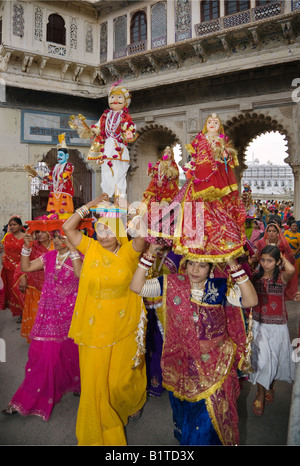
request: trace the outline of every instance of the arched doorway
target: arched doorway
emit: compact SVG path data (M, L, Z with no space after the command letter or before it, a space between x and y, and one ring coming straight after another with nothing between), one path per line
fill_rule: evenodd
M239 185L240 184L243 172L247 168L246 159L246 150L250 142L257 136L270 132L278 132L286 138L287 148L287 154L290 154L290 147L291 149L290 138L287 129L277 120L268 115L256 113L245 113L234 117L227 121L225 125L224 124L225 133L229 136L238 152L239 167L236 170L236 174Z
M74 167L73 175L74 195L73 200L75 209L79 207L92 199L92 180L93 168L86 163L80 152L76 149L68 149L69 153L69 161ZM47 203L48 203L49 190L41 189L32 194L32 218L46 214ZM42 161L44 166L47 165L49 172L54 167L57 162L57 148L52 148L47 152Z
M155 164L162 154L164 149L167 145L174 146L179 143L178 137L168 128L161 125L148 125L145 127L138 130L139 137L133 147L131 153L131 163L128 178L128 184L127 195L129 202L141 201L143 193L147 187L151 179L147 175L147 171L149 162Z
M277 131L270 131L262 134L252 140L246 149L245 154L245 162L248 168L243 172L242 185L246 183L250 185L254 199L266 200L271 199L284 202L284 201L293 202L294 194L294 178L292 169L285 161L288 155L287 150L287 142L284 135Z

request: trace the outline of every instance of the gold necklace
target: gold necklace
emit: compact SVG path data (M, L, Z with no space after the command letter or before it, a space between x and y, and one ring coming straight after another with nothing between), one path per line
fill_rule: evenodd
M65 254L61 255L60 256L58 252L57 254L55 264L56 274L55 272L54 279L57 280L58 276L58 275L60 271L63 266L64 263L67 259L69 257L70 251L67 251Z
M191 293L193 301L202 302L203 296L204 296L204 292L207 280L207 278L203 283L199 284L197 283L191 282Z

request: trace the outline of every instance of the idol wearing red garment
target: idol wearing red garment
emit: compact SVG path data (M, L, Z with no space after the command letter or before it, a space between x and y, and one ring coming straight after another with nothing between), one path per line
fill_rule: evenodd
M211 114L207 119L203 130L187 148L191 155L191 160L184 168L187 173L187 181L176 196L170 206L156 215L156 219L148 229L150 237L162 237L171 242L175 253L187 255L189 259L213 262L223 262L230 258L236 258L244 253L243 246L246 242L244 224L246 217L245 207L239 195L237 181L233 170L238 164L236 153L225 134L220 119L216 114ZM149 242L154 242L149 237Z
M164 150L162 156L153 167L151 163L148 166L148 175L152 177L152 179L143 195L145 204L153 202L164 202L169 203L172 201L179 190L178 184L179 180L179 170L177 164L174 159L174 154L173 149L168 145Z
M147 188L143 194L143 200L139 208L139 213L143 218L145 223L150 226L152 223L152 210L154 213L154 219L156 215L157 209L162 206L166 206L172 202L179 190L179 170L177 164L174 159L174 154L173 149L168 145L164 150L164 151L161 157L153 167L150 162L148 166L148 175L152 177L152 178Z

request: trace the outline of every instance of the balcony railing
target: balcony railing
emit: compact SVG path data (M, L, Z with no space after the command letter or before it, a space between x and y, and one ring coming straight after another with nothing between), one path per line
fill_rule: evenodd
M135 53L143 52L147 50L147 40L143 40L143 41L136 42L131 44L127 46L128 55L137 54Z
M280 1L273 3L247 10L228 16L222 17L209 21L200 23L195 26L195 31L197 37L216 32L228 29L234 27L266 19L283 13L284 5L284 1Z
M67 53L67 50L65 46L59 44L51 43L47 43L47 52L50 54L61 57L65 57Z

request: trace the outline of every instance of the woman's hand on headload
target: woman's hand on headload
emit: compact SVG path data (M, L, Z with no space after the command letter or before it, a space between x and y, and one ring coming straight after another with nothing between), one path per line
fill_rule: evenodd
M93 200L86 203L86 207L89 208L95 206L96 206L102 202L109 202L109 197L107 193L102 193L102 194L98 196Z

